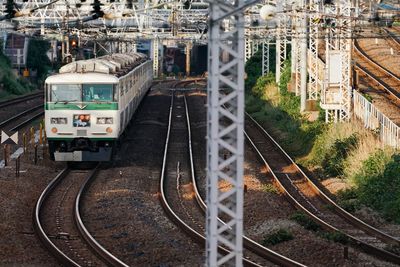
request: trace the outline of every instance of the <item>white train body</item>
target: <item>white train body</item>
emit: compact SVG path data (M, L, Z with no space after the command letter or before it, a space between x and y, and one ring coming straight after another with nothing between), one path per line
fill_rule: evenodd
M133 54L116 54L95 59L73 62L61 68L60 73L47 78L45 82L46 93L45 118L46 132L51 158L57 161L111 161L112 152L116 142L125 129L144 96L150 87L153 79L152 62L139 52Z

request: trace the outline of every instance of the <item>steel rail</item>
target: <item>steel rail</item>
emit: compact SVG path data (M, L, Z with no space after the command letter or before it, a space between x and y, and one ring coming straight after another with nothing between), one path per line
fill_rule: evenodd
M359 57L366 60L374 69L375 71L379 71L389 78L393 80L394 84L398 86L400 85L400 77L397 76L393 73L371 59L362 49L356 40L354 40L354 50ZM396 98L396 101L400 101L400 91L396 90L389 85L388 83L383 81L383 80L372 73L358 63L356 67L362 71L368 76L370 77L381 85L384 89L386 91L391 95Z
M397 92L391 88L388 84L384 82L380 79L378 78L372 73L358 63L357 63L353 66L365 74L366 76L374 81L385 90L385 92L392 96L393 100L400 103L400 94L397 94Z
M265 247L253 240L244 235L243 236L243 243L244 247L253 253L265 259L281 266L286 266L290 267L299 266L306 266L302 264L284 256L279 254L272 250ZM185 107L186 115L186 119L188 131L188 137L189 157L191 170L191 178L195 195L196 201L203 213L206 213L207 206L200 194L198 188L197 183L197 179L195 173L192 144L190 120L189 111L187 103L186 96L184 96ZM226 224L222 220L218 218L218 219L222 224Z
M256 126L263 134L268 139L274 144L279 151L300 173L317 196L330 205L335 210L337 215L338 215L355 227L362 230L371 235L389 244L396 245L400 245L400 240L383 232L376 228L364 222L343 209L338 205L321 190L303 171L262 126L246 112L246 115ZM311 219L328 231L337 232L344 234L356 245L368 253L375 255L383 260L398 264L400 264L400 256L369 244L360 240L355 237L344 232L324 221L315 215L297 201L294 197L283 184L274 172L261 152L246 132L245 134L253 148L257 153L269 172L273 175L275 181L281 191L288 199L293 206L307 214Z
M30 113L31 112L41 108L43 108L43 104L41 104L39 105L24 111L9 118L1 122L0 123L0 128L3 127L8 124L12 122L12 121L22 117L23 116Z
M70 266L77 267L82 266L67 255L50 240L44 229L40 218L43 205L46 201L48 196L53 192L57 186L70 172L70 168L65 168L50 182L41 194L35 205L33 217L33 225L35 233L37 234L42 243L46 248L59 262L65 266ZM128 266L119 260L100 245L89 233L83 223L80 213L81 197L87 189L88 184L93 180L97 172L99 164L95 169L91 171L89 175L82 184L74 202L74 211L73 215L75 224L81 237L88 243L90 247L100 258L103 261L110 266Z
M392 32L385 28L383 28L384 32L386 32L390 39L389 43L390 42L394 44L394 45L398 47L398 50L400 50L400 40L397 39L396 35Z
M45 232L40 219L40 215L43 205L43 204L48 196L60 182L63 178L67 176L70 170L67 168L65 168L50 182L41 194L36 204L34 209L33 220L33 227L36 234L39 238L42 243L46 248L59 262L65 266L81 267L80 265L61 251L57 246L53 243Z
M387 75L391 77L397 81L400 82L400 77L399 77L392 72L386 68L379 64L375 61L369 56L364 52L357 40L354 40L354 47L356 52L358 53L374 66L383 72Z
M75 199L74 206L74 218L77 229L80 234L93 251L95 251L98 256L105 262L110 266L115 266L128 267L128 265L113 255L96 241L94 237L90 233L85 226L81 217L80 208L82 205L81 200L83 195L88 189L90 184L93 180L97 173L100 167L99 163L94 170L92 170L91 174L87 177L80 188L78 193Z
M172 114L174 102L174 93L172 93L170 109L169 110L168 127L167 131L163 158L160 178L159 189L159 199L162 206L168 217L183 231L196 242L204 246L205 246L206 239L204 235L201 234L192 228L181 219L172 209L166 197L165 189L165 177L167 165L168 153L168 149L171 129L172 123ZM260 265L246 259L242 259L245 266L250 266L259 267ZM227 254L228 250L225 248L220 246L218 249L220 253Z
M36 114L35 114L24 121L20 123L16 126L9 130L12 131L16 131L22 128L31 122L39 117L43 116L44 115L44 111L42 111L40 112Z
M24 96L9 100L0 102L0 108L2 108L15 104L29 100L37 98L41 96L44 96L44 92L39 92L37 93L36 93Z

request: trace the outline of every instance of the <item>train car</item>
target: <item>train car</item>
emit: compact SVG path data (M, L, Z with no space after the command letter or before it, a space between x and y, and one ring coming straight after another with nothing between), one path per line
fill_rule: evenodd
M117 142L147 91L150 87L153 79L152 61L143 54L138 53L130 54L114 54L93 59L72 62L62 67L58 73L47 78L45 82L45 127L51 160L59 161L110 161Z

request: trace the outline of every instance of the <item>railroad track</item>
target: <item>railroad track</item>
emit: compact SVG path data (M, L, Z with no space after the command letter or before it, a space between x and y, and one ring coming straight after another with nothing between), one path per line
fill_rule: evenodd
M394 47L392 48L396 49L398 51L400 51L400 41L393 32L385 28L383 28L383 30L387 35L389 37L385 39Z
M44 94L42 90L41 92L35 93L9 100L0 102L0 109L5 107L30 100L42 97L44 96Z
M358 40L354 40L354 53L356 61L355 67L359 70L366 76L370 79L374 81L392 100L395 104L400 105L400 78L390 71L380 65L371 59L362 49L357 41Z
M246 236L243 236L243 242L244 248L257 255L267 260L280 266L304 266L304 265L277 253L263 246L255 241L251 239ZM206 212L207 206L198 189L198 185L195 170L192 149L191 127L190 120L189 110L185 98L185 105L187 122L188 134L188 142L190 165L190 181L193 186L193 192L195 196L196 202L203 213L203 216ZM223 221L219 219L221 223L225 223Z
M319 188L294 162L283 150L275 140L250 116L246 113L245 134L249 142L274 178L276 183L280 189L285 195L293 206L306 214L314 221L326 230L333 232L338 232L346 235L351 245L360 249L385 261L400 264L400 256L388 251L387 247L393 245L397 246L400 245L400 240L369 225L355 217L340 207L323 192Z
M206 206L197 189L197 181L195 176L191 140L190 119L185 94L178 96L173 96L171 102L169 125L162 170L160 186L160 198L162 205L170 218L186 233L196 241L204 245L205 241L204 232L205 232L204 217ZM263 259L281 266L305 266L301 264L274 252L271 250L244 236L244 246L248 251L257 255ZM258 264L246 257L243 263L249 266L258 266ZM227 253L226 248L220 247L220 253ZM187 146L187 152L182 153L182 147ZM189 218L190 222L184 222L183 217ZM176 179L176 184L171 181ZM196 201L192 201L193 195ZM200 215L198 211L202 211Z
M168 179L170 179L171 174L176 173L176 166L171 167L169 163L170 147L171 130L173 121L174 99L174 93L171 98L171 104L169 114L168 128L167 133L164 152L162 167L161 171L159 189L159 198L162 206L167 215L178 227L195 241L205 247L206 237L201 233L190 226L173 210L172 204L169 198L167 197ZM261 266L247 259L243 259L243 264L246 266ZM224 254L229 253L227 249L222 247L218 247L219 251Z
M0 123L0 129L5 129L8 131L16 131L22 128L38 118L43 116L44 115L43 104L40 104L22 112L15 115L1 122Z
M80 171L67 168L60 172L49 184L41 194L35 206L33 218L34 231L48 251L62 264L66 266L128 266L118 259L102 247L87 230L82 220L80 212L81 202L81 197L87 189L88 185L94 178L100 167L98 164L95 169L88 171Z

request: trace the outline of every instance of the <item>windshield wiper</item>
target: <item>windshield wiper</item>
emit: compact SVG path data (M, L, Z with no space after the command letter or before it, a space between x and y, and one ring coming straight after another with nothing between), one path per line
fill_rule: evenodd
M58 100L53 104L61 103L61 101L64 105L70 103L71 102L75 102L79 100Z
M65 105L71 102L76 102L79 100L66 100L64 101L64 105Z
M93 100L89 102L94 102L96 104L108 104L112 102L108 100Z

